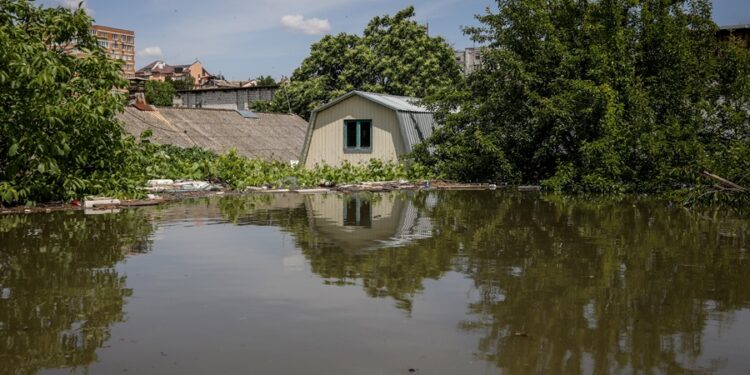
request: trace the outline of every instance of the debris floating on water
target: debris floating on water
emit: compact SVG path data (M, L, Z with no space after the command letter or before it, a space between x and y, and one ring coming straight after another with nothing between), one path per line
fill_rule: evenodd
M165 179L159 179L155 180L148 180L146 190L157 193L161 192L172 193L206 191L216 191L222 188L207 181L179 180L177 181Z
M89 209L98 207L117 206L121 204L121 202L119 199L115 199L103 197L95 197L84 200L84 208Z
M521 192L537 192L541 191L541 186L533 185L530 185L526 186L519 186L518 189Z

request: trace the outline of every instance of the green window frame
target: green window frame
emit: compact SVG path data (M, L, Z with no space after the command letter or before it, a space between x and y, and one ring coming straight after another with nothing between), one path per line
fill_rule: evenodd
M371 120L344 120L343 137L343 146L345 152L357 152L368 153L372 151L373 133Z
M348 226L370 228L372 227L372 207L371 200L361 196L353 196L345 198L343 208L343 225Z

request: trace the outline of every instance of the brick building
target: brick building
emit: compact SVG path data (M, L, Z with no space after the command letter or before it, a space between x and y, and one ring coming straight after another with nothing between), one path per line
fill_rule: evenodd
M126 78L131 78L135 77L135 35L134 31L127 30L98 25L93 25L91 31L92 35L95 35L100 46L105 49L108 56L113 59L124 61L123 72Z

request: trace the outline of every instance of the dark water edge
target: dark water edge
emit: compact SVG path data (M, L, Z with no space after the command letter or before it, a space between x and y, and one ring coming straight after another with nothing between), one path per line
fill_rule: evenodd
M750 374L750 220L717 210L700 212L669 206L659 201L629 196L616 199L577 198L493 191L443 191L340 195L271 195L198 199L167 205L93 216L77 212L0 216L0 374L72 373L200 374L204 373L327 374L443 374Z

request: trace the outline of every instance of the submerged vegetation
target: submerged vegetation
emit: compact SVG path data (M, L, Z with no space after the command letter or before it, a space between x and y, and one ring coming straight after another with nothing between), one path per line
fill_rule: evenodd
M300 166L292 166L288 163L264 161L245 157L238 154L233 150L226 154L220 155L196 148L184 149L172 146L151 144L147 142L143 142L137 146L138 152L129 167L129 171L135 186L144 186L147 179L163 178L208 180L225 184L232 189L239 190L252 186L282 187L316 187L326 183L340 184L373 181L392 181L402 179L422 179L430 177L423 168L418 165L408 169L401 164L372 160L365 164L354 165L347 162L338 167L319 165L312 169L306 169Z
M56 190L50 189L50 200L68 200L87 195L104 195L120 198L136 198L144 196L146 192L143 188L149 179L204 180L222 184L233 190L242 190L248 187L263 187L275 188L288 187L295 188L316 187L322 184L341 184L374 181L391 181L403 179L418 180L433 177L427 169L417 164L408 169L402 164L372 160L365 164L354 165L346 162L338 167L322 165L309 169L276 161L266 161L244 157L233 150L222 156L199 148L184 148L168 145L158 145L150 143L145 133L140 142L136 142L131 136L122 142L126 145L121 151L123 160L117 173L98 173L69 190L61 189ZM19 196L15 190L4 190L0 189L0 204L11 204L33 203L34 196Z

